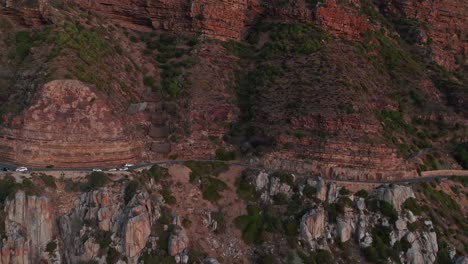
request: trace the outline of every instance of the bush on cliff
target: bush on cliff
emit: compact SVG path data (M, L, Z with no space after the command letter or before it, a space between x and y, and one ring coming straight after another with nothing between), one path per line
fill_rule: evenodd
M80 189L83 191L91 191L105 186L105 185L108 181L108 175L102 172L92 172L92 173L86 176L87 182L82 184L81 183Z
M468 142L464 142L457 145L454 152L454 156L457 161L464 169L468 169Z
M144 170L142 171L142 175L147 179L149 180L152 179L157 182L161 182L163 180L170 178L170 173L169 175L168 169L155 164L148 170Z
M124 193L124 201L127 205L136 193L140 187L140 183L137 181L133 180L129 182L125 188Z

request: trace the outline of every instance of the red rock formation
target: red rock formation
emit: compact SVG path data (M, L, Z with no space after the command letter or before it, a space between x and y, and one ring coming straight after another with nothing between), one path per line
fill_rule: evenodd
M359 40L362 34L366 32L369 28L368 24L368 20L366 17L359 14L352 8L343 5L339 5L333 0L327 0L324 4L319 6L316 12L316 23L332 34L341 37L348 39L355 40Z
M427 35L426 43L429 44L432 50L432 57L435 62L449 70L452 70L458 66L468 63L466 58L468 47L468 38L465 36L468 31L468 2L463 0L453 0L443 1L439 0L431 1L409 1L393 0L389 5L385 5L386 11L411 19L415 19L421 23L420 30L424 31Z
M95 1L77 0L67 0L116 20L130 27L134 24L154 27L154 28L180 32L192 32L199 33L214 38L223 40L232 39L240 39L245 29L245 25L250 23L256 17L251 15L258 5L256 0L198 0L184 1L180 0L172 1L165 0L147 1L137 0L133 1L125 0L114 1L104 0Z
M42 87L32 105L21 114L9 121L7 127L0 130L0 153L4 161L8 161L29 166L46 166L50 164L60 167L85 167L121 164L128 161L136 161L138 147L132 144L126 135L123 119L113 115L111 109L104 100L99 98L91 89L79 81L71 80L59 80L48 83Z

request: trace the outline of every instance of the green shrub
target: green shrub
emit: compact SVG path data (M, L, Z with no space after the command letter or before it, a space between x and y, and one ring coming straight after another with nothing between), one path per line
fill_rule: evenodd
M161 195L162 195L166 203L170 205L175 205L177 202L176 197L172 195L171 190L168 188L163 188L161 191Z
M119 252L114 248L113 247L109 247L107 252L106 259L106 263L110 264L115 263L119 260L121 256Z
M454 151L454 156L457 161L464 169L468 169L468 142L464 142L457 145Z
M57 247L57 243L55 241L51 241L47 243L46 248L46 252L50 253L48 254L51 255L52 255L54 251L55 251Z
M182 225L184 228L189 229L191 227L192 223L192 221L190 219L186 218L185 217L182 221Z
M236 191L238 196L245 201L252 201L255 199L255 195L256 191L255 192L255 187L249 179L249 175L248 175L247 171L243 171L241 176L240 177L236 179L235 186L236 184L237 189Z
M155 164L148 170L144 170L143 169L142 174L147 180L152 179L157 182L161 182L163 180L170 178L170 175L167 168L162 167L156 164Z
M92 173L86 176L87 181L86 183L81 185L81 189L84 191L91 191L103 187L107 184L108 180L108 175L102 172L92 172Z
M278 231L282 229L282 224L279 218L276 217L274 212L270 209L268 209L262 213L258 207L252 205L248 205L247 210L248 214L237 217L234 221L236 227L242 231L242 239L247 243L252 243L259 244L263 243L264 237L264 232L274 232Z
M389 203L385 201L375 200L371 200L369 204L369 206L370 210L374 211L379 212L384 216L389 218L392 223L394 223L398 218L398 214L394 207Z
M273 195L273 200L276 205L283 205L288 204L288 198L286 194L282 193L281 193L279 194L278 194L274 196Z
M129 182L125 188L124 193L124 202L126 206L131 200L134 196L140 187L140 183L137 181L133 180Z
M100 249L104 249L108 248L111 242L112 242L111 238L112 232L108 231L98 230L94 233L94 238L95 238L100 247Z
M20 61L23 61L30 53L31 48L33 44L33 38L31 34L31 32L25 31L21 31L16 33L15 38L16 49L15 54L16 58Z
M143 79L143 81L144 85L151 88L155 87L155 81L154 77L150 76L145 76Z
M403 208L409 210L415 214L416 215L421 215L422 211L422 209L419 205L416 199L411 197L407 199L402 205Z
M41 174L39 177L43 182L46 186L51 188L56 189L56 182L54 177L49 175Z
M294 182L294 178L292 174L282 171L276 171L270 176L273 178L277 178L281 181L279 182L285 183L291 186L293 186Z
M358 191L354 194L357 196L365 199L369 196L369 193L365 190L362 189Z
M216 154L215 159L218 160L227 161L234 160L236 159L236 155L234 151L227 151L226 149L222 148L216 150Z
M316 188L309 185L306 185L303 190L303 192L304 196L310 199L314 198L316 196L317 190Z
M340 189L339 194L342 195L349 195L351 194L351 190L350 192L346 187L344 187Z
M229 168L229 166L223 162L214 162L194 161L188 161L183 164L186 166L191 170L190 177L192 183L195 179L199 179L205 176L212 177L216 177L221 173L227 171Z

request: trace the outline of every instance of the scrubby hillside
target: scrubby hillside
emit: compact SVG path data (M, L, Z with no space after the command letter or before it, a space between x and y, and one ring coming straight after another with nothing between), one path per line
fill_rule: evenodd
M415 177L420 170L459 168L465 163L466 111L467 95L464 8L451 8L462 2L447 3L447 13L442 13L443 6L435 3L414 3L354 1L350 2L268 1L176 2L129 3L122 1L111 3L76 1L33 1L12 3L3 0L0 15L1 42L0 95L2 120L0 134L0 152L4 162L31 166L82 167L101 166L175 158L209 159L220 153L238 152L238 158L248 157L270 167L301 171L318 170L325 176L370 179Z
M464 263L467 252L467 192L466 181L461 178L409 185L347 185L325 182L322 178L310 175L299 176L284 172L247 169L218 162L199 162L191 161L179 165L155 166L139 172L108 173L96 172L89 174L65 173L59 179L58 175L16 173L3 175L0 181L0 201L4 210L1 217L0 233L3 239L1 263L255 263L387 263Z

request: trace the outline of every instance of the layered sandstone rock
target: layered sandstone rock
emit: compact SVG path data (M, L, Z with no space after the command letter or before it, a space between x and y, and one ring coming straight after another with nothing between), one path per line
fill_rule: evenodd
M139 255L144 247L145 247L151 232L152 218L152 207L147 193L139 193L133 197L129 204L131 208L124 223L124 244L125 252L131 263L137 263Z
M389 2L381 1L381 5L385 11L404 18L417 20L420 24L419 29L427 36L418 40L423 44L428 44L431 48L432 59L440 65L449 70L452 70L467 63L466 58L466 53L468 49L468 40L465 33L468 32L468 22L467 18L468 12L468 3L463 0L435 1L408 1L394 0Z
M348 39L354 40L358 40L361 38L361 34L365 33L369 29L368 20L365 16L359 14L352 8L348 8L344 5L339 5L333 0L326 0L323 5L319 5L316 12L316 23L334 35Z
M38 92L30 107L25 110L21 115L17 116L3 127L0 127L0 153L2 160L25 165L43 167L51 164L57 167L89 167L94 166L117 165L129 161L136 160L138 148L130 142L130 137L126 135L124 117L120 118L113 114L111 107L88 86L81 82L74 80L57 80L45 84Z
M53 206L48 197L43 196L39 197L26 195L24 191L18 191L15 195L14 199L8 200L5 205L5 214L6 212L5 226L7 239L3 241L2 258L2 263L8 263L8 257L14 263L32 263L39 262L42 257L42 254L47 244L53 240L53 230L54 221Z
M84 8L89 9L116 20L127 26L131 27L137 25L179 32L191 32L200 33L213 38L217 38L222 40L233 39L240 39L245 29L245 25L250 23L255 16L251 14L256 9L258 5L255 0L198 0L184 1L180 0L172 1L161 0L151 1L144 1L140 0L134 1L111 1L101 0L97 1L75 0L67 0L79 5Z

